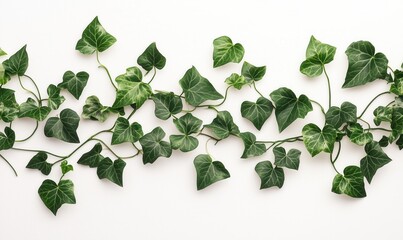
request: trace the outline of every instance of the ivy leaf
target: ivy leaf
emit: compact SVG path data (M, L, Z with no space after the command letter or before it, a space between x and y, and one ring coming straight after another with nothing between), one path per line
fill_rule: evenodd
M313 36L311 36L306 52L306 60L301 64L300 69L301 72L309 77L313 77L321 75L324 69L324 65L333 61L336 50L336 48L330 45L322 43Z
M86 72L82 71L75 74L71 71L66 71L63 76L63 82L58 84L58 88L59 87L63 89L67 89L78 101L87 83L89 76L90 75Z
M244 76L246 81L249 82L253 81L257 81L261 80L264 76L266 72L266 66L257 67L245 61L243 64L241 72L241 75Z
M48 104L47 102L48 107L56 111L65 100L64 96L61 96L60 93L61 89L58 87L52 84L50 84L47 89L48 97Z
M124 74L119 75L116 79L116 81L120 81L124 80L134 82L141 82L143 77L142 74L141 70L137 67L131 67L126 69L126 73Z
M375 125L378 126L379 126L381 122L392 122L392 120L393 108L389 107L386 107L380 106L376 108L373 113L375 117L374 120Z
M391 84L390 91L391 92L399 96L403 96L403 72L399 70L395 70L394 73L395 79L394 77L394 82Z
M213 55L213 60L214 62L213 67L215 68L226 64L231 62L238 63L241 61L244 55L244 49L242 45L238 43L234 44L230 38L226 36L222 36L217 38L213 41L214 48Z
M152 96L152 100L154 101L155 105L155 116L163 120L167 120L170 116L181 112L183 107L181 97L177 96L172 92L168 93L157 93Z
M139 140L143 150L143 163L145 164L149 163L153 164L157 158L161 157L170 157L172 153L172 151L170 143L163 141L163 139L166 135L162 128L158 127L155 127L151 132L146 134Z
M101 104L98 97L93 95L94 96L89 96L86 100L85 104L83 107L83 111L81 115L83 119L88 119L103 122L108 118L111 112L110 108Z
M238 127L233 121L233 119L231 115L228 111L219 111L215 119L213 119L212 123L205 125L204 127L211 129L211 130L214 134L216 136L220 139L224 139L228 137L230 134L233 135L238 135L240 132Z
M15 75L22 76L24 75L28 67L29 58L26 49L26 45L23 46L23 47L14 54L7 60L3 62L4 67L7 75L11 76Z
M76 131L78 127L80 119L77 113L72 110L67 108L60 112L60 117L52 117L47 120L44 130L45 136L50 137L54 137L60 140L71 143L79 143L80 141Z
M3 85L7 83L11 78L7 73L6 75L6 71L4 66L1 62L0 64L0 84Z
M51 108L46 106L38 106L37 102L31 98L28 98L26 102L22 103L20 106L20 110L18 116L20 118L27 117L35 119L38 121L43 121L47 117L51 110Z
M375 53L375 48L370 42L366 41L360 41L352 43L345 52L348 58L349 64L345 81L342 87L344 88L348 88L365 84L373 81L386 75L387 71L388 64L388 60L383 53Z
M196 149L199 143L198 139L192 136L186 135L171 135L169 139L170 139L170 142L172 149L178 149L183 152L188 152L193 150Z
M403 134L403 108L401 107L397 107L393 109L392 119L391 126L392 130L397 133L397 135Z
M49 175L51 171L52 167L52 164L51 164L46 161L48 157L46 153L41 151L42 152L38 152L35 156L34 155L27 165L26 168L32 169L36 169L42 172L42 174L47 175Z
M245 85L249 84L248 83L245 78L245 77L236 73L232 73L225 81L228 85L233 87L239 90Z
M361 169L364 175L368 182L369 183L371 183L373 177L379 168L383 167L385 165L391 161L391 160L384 152L378 142L373 141L368 143L365 146L365 151L367 155L363 158L361 159L360 164Z
M14 144L15 140L15 132L9 127L5 127L4 132L5 133L0 132L0 150L4 150L12 148Z
M202 120L198 119L200 118L194 117L191 113L187 113L181 117L177 119L174 119L173 121L177 129L182 133L186 135L191 135L189 134L197 133L200 129L202 124Z
M220 93L218 93L211 83L207 79L200 75L200 74L194 66L187 71L183 77L179 82L179 83L185 94L185 99L190 105L195 106L199 105L207 100L216 100L224 98Z
M319 127L312 123L311 123L304 126L302 130L303 141L306 148L312 157L318 154L323 151L328 153L332 153L336 139L337 134L336 129L331 125L325 125L322 131Z
M387 147L389 145L389 141L387 136L382 136L382 137L379 141L379 145L382 147Z
M260 189L264 189L276 186L280 188L283 186L285 178L283 169L279 167L273 167L272 163L269 161L264 161L260 162L256 165L255 170L259 176L261 180L261 184Z
M286 167L286 168L298 170L299 166L300 160L301 151L300 151L296 149L290 149L287 154L286 151L283 147L276 147L272 150L275 156L275 165L281 167Z
M83 154L80 158L77 163L80 164L89 166L91 168L98 167L100 162L105 158L101 155L102 149L102 145L99 143L98 143L94 145L94 147L88 152Z
M48 178L47 180L44 180L38 190L38 194L45 205L55 216L59 208L64 204L75 204L76 200L74 194L74 183L70 180L60 180L58 184Z
M358 145L363 146L373 140L373 134L368 131L364 131L362 127L359 123L352 123L354 124L350 124L347 128L347 136L350 138L351 142L352 142Z
M143 135L142 127L139 123L135 122L131 124L129 122L126 118L122 117L119 117L116 121L114 130L113 131L112 140L111 144L113 145L120 144L124 142L128 142L133 143L138 141Z
M252 122L255 127L260 131L262 127L265 122L270 116L274 107L270 100L267 99L263 97L259 97L256 103L248 101L244 101L241 106L241 115L245 118Z
M115 101L113 104L112 108L119 108L134 104L136 109L140 108L145 101L151 96L152 90L149 84L141 82L136 82L125 80L116 79L116 81L118 84L118 89Z
M266 148L265 144L261 143L256 143L256 137L253 133L249 132L243 132L245 133L240 133L240 137L242 140L244 144L244 150L242 155L241 158L247 158L257 156L259 156L266 152Z
M286 128L293 122L298 118L304 118L309 112L313 110L312 105L310 101L307 96L301 95L297 98L293 91L287 88L283 87L273 91L270 95L276 107L275 112L279 130L281 132Z
M126 165L126 164L123 160L119 159L113 161L109 158L107 157L100 161L97 170L97 174L100 180L105 178L118 185L122 187L123 187L123 172Z
M82 38L77 42L76 46L76 50L77 50L84 54L92 54L96 51L101 53L110 47L116 42L116 38L114 37L105 30L99 21L97 16L93 21L86 27L82 34Z
M3 50L0 48L0 56L4 56L8 54Z
M398 145L399 150L403 149L403 134L402 135L401 134L399 138L396 142L397 147Z
M335 106L330 107L325 116L327 125L328 124L332 124L335 128L339 128L345 123L353 123L357 121L357 107L353 104L349 102L343 102L340 108Z
M364 183L364 178L360 168L356 166L347 166L344 170L344 175L340 174L337 174L334 178L332 186L332 192L339 194L345 194L351 197L356 198L361 198L366 197L366 193Z
M19 110L19 106L17 102L15 97L14 90L4 88L0 88L0 113L1 119L5 122L11 122L16 118L17 118Z
M136 62L148 72L154 68L152 67L154 67L161 70L165 65L166 63L166 59L158 50L155 42L152 42L146 49L138 58Z
M194 160L194 165L196 169L197 177L197 190L201 190L221 180L229 178L230 174L223 164L219 161L213 161L209 154L199 154Z
M63 160L65 161L62 161L61 165L60 165L63 176L64 175L69 172L72 171L73 171L73 166L67 163L69 162L67 160Z

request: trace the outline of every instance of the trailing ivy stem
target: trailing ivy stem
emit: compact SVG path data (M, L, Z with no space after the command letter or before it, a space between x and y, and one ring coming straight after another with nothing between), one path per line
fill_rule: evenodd
M253 87L258 94L262 97L264 97L264 95L258 90L256 86L255 82L254 80L252 84L253 86Z
M156 75L157 70L156 67L153 67L154 72L152 77L148 83L149 84L153 81Z
M367 110L372 103L379 97L381 96L389 93L390 92L387 91L383 92L375 96L368 104L363 111L358 117L359 118L361 118Z
M24 84L23 86L21 78L18 74L19 85L20 83L21 88L33 95L39 104L41 104L41 102L39 98L35 93L28 89L24 87Z
M366 125L367 123L368 128L366 129L371 129L371 127L369 123L361 118L356 118L359 120L365 123Z
M394 101L389 102L386 106L387 107L388 107L396 102Z
M339 141L338 144L338 150L336 156L333 161L333 163L335 163L339 157L341 150L341 141Z
M394 73L394 70L389 66L388 65L388 69L391 70L392 73Z
M127 118L128 121L132 116L133 116L136 111L136 109L133 109L133 110Z
M96 51L96 58L99 65L99 67L103 68L105 70L112 85L115 89L117 91L118 89L114 83L112 79L111 75L107 67L100 62L99 57L99 53L100 52Z
M4 156L0 154L0 156L9 166L13 171L16 177L18 177L18 175L15 169L11 164Z
M35 87L38 94L38 97L40 101L39 100L39 104L41 104L42 99L40 91L36 83L30 76L26 75L23 76L25 77L31 80L31 81Z
M375 127L377 128L370 128L364 129L368 131L377 130L389 132L392 132L392 130L387 129L379 127Z
M320 107L321 111L324 115L326 115L325 111L322 105L318 102L314 100L312 100L310 99L311 102L314 103Z
M138 151L138 155L140 153L142 153L142 149L140 149L134 144L136 143L132 143L133 147Z
M183 110L182 108L182 112L189 113L190 113L196 110L198 108L196 107L192 108L194 109L186 110L187 109Z
M105 147L116 157L118 158L122 158L114 152L103 140L96 138L91 138L91 140L97 141L101 143Z
M15 142L22 142L26 141L32 137L34 135L38 128L39 123L40 122L36 121L36 125L32 133L27 137L23 139L19 140L15 140Z
M228 92L231 87L232 86L228 86L226 89L224 97L221 103L214 105L208 106L211 107L218 107L222 105L226 100L228 95Z
M274 140L260 141L256 141L256 143L272 143L287 142L291 140L296 140L296 139L302 140L301 138L303 137L301 136L294 136L296 137L291 137L279 140Z
M328 88L328 106L330 109L331 105L331 86L330 79L327 73L325 66L323 66L324 72L327 80Z
M338 151L334 160L333 159L332 153L329 154L330 160L331 163L334 170L339 174L341 174L337 169L335 165L335 163L337 160L339 156L341 149L341 141L339 141L339 146Z
M64 158L65 156L58 155L47 151L35 149L31 149L17 148L14 147L10 149L19 151L32 152L37 152L35 153L43 152L49 155L60 158Z
M211 139L217 141L215 142L219 142L221 140L210 135L200 132L200 133L197 134L200 135L208 137Z
M213 139L207 139L205 145L205 149L206 153L210 156L210 154L208 150L208 142Z

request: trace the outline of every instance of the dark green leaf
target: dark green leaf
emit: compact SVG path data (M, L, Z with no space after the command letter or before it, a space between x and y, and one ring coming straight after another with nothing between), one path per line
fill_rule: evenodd
M131 67L126 69L126 73L118 76L116 79L116 81L120 81L124 80L134 82L141 82L143 77L142 74L141 70L137 67Z
M216 136L220 139L224 139L228 137L230 135L238 135L240 132L238 127L233 121L233 119L231 115L228 111L221 111L217 113L217 116L210 124L203 126L210 129L214 134Z
M387 147L389 144L388 137L386 136L382 136L382 137L379 141L379 145L382 147Z
M244 55L244 49L242 45L238 43L234 44L230 38L226 36L222 36L217 38L213 41L214 48L213 55L214 64L213 65L214 69L215 68L226 64L231 62L238 63L241 61Z
M287 154L286 151L283 147L276 147L272 150L275 156L275 165L281 167L286 167L286 168L298 170L300 161L300 157L301 153L299 150L295 149L290 149Z
M392 122L392 120L393 108L389 107L386 107L380 106L376 108L373 113L375 117L374 118L374 122L376 126L379 126L381 122Z
M94 147L88 152L83 154L80 158L77 163L79 164L86 165L92 168L97 167L98 167L99 164L101 160L105 159L104 158L101 154L102 150L102 145L99 143L98 143L94 145Z
M246 81L250 82L251 81L257 81L261 80L264 76L266 72L266 66L257 67L245 61L243 64L241 72L242 76L244 76L246 80Z
M149 163L153 164L157 158L161 157L170 157L172 153L172 151L170 143L163 141L163 139L166 135L162 128L158 127L155 127L151 132L146 134L139 140L143 150L143 163L145 164Z
M9 127L5 127L4 132L5 133L0 132L0 150L4 150L12 148L14 144L15 140L15 134L13 130Z
M135 122L130 124L128 120L126 118L120 117L116 120L114 131L113 129L112 141L111 144L113 145L120 144L124 142L128 142L133 143L138 141L143 135L142 127L139 123Z
M87 83L89 76L90 75L86 72L79 72L75 74L71 71L66 71L63 76L63 82L59 84L58 83L58 87L65 89L66 89L78 100L82 93Z
M306 60L301 64L300 68L300 72L310 77L313 77L321 75L323 71L324 65L331 62L334 58L335 52L336 52L336 48L330 45L322 43L313 36L311 36L306 52Z
M177 129L182 133L186 135L190 135L191 134L196 133L199 131L202 124L202 120L198 119L200 118L195 117L190 113L188 113L177 119L174 119L173 121Z
M383 53L375 53L375 48L370 42L366 41L359 41L353 43L349 46L345 52L348 58L349 64L343 88L348 88L361 85L368 83L385 76L387 72L388 60Z
M100 161L97 170L97 174L100 180L105 178L118 185L122 187L123 187L123 172L126 165L126 164L123 160L119 159L113 161L109 158L107 157Z
M396 144L399 148L399 150L403 149L403 133L402 136L401 134L399 138L396 142Z
M70 180L61 180L57 185L53 180L48 179L44 181L40 187L39 186L38 193L46 207L55 215L56 215L59 208L64 204L75 204L76 200L74 194L74 183Z
M361 198L366 197L366 193L364 183L364 178L360 168L356 166L349 166L344 169L344 176L340 174L337 174L334 178L332 186L332 192L339 194L345 194L351 197L357 198Z
M69 164L68 164L67 160L63 160L65 161L62 161L61 165L60 165L63 176L64 175L69 172L72 171L73 171L73 166Z
M259 130L260 130L265 122L270 116L274 107L270 100L267 99L263 97L259 97L256 103L248 101L244 101L241 106L241 116L251 121L255 127Z
M242 155L241 158L247 158L257 156L259 156L266 152L266 148L265 144L260 143L256 143L256 136L252 133L248 132L244 132L239 135L242 140L244 144L244 150Z
M328 153L332 153L336 139L336 134L337 136L336 129L331 125L326 125L322 130L314 124L311 123L304 126L302 130L303 141L306 148L312 157L318 154L323 151Z
M78 127L80 119L77 113L70 109L65 109L60 112L60 117L52 117L47 120L44 130L45 136L50 137L54 137L63 141L73 143L79 143L80 141L76 131Z
M224 98L220 93L218 93L211 83L207 79L200 75L200 74L194 66L187 71L183 77L179 82L179 83L183 90L185 94L185 99L189 104L193 106L197 106L207 100L216 100Z
M57 110L59 107L65 100L64 96L61 96L60 93L61 89L58 87L52 84L50 84L47 89L48 96L48 107L49 107L54 110Z
M142 67L148 72L154 68L152 67L158 68L156 69L161 69L165 66L166 62L166 59L158 50L155 42L152 42L146 49L137 59L137 63Z
M0 113L1 119L5 122L11 122L16 118L17 118L19 110L19 106L16 101L15 95L13 90L4 88L0 88Z
M193 150L196 149L199 143L198 139L192 136L186 135L171 135L169 139L170 139L170 141L172 149L178 149L183 152L188 152Z
M118 90L116 96L115 102L113 104L112 108L119 108L134 104L138 110L142 105L152 94L152 90L149 84L141 82L135 82L122 79L117 79L116 81L118 84Z
M15 75L22 76L24 75L28 67L28 62L29 60L28 55L26 49L26 45L25 45L7 60L3 62L4 67L7 75L11 76Z
M228 85L233 87L239 90L245 85L249 84L248 83L245 78L245 77L236 73L232 73L225 81Z
M397 107L393 109L392 120L391 127L393 131L394 133L395 131L397 135L403 134L403 107Z
M307 96L301 95L297 98L293 91L287 88L283 87L273 91L270 95L276 107L275 112L279 130L281 132L286 128L293 122L298 118L304 118L309 112L313 110L312 105L310 101Z
M181 97L177 96L172 92L168 93L158 93L153 95L152 98L155 104L155 116L163 120L167 120L170 116L181 112L183 107Z
M391 92L399 96L403 96L403 71L397 70L395 70L394 73L395 78L394 79L393 83L391 84L390 91Z
M38 121L43 121L47 117L51 110L51 108L46 106L38 106L38 103L34 100L32 98L28 98L26 102L22 103L20 106L20 110L18 116L20 118L27 117L35 119Z
M347 136L350 138L351 142L352 142L358 145L362 146L370 142L372 142L373 138L373 134L368 131L364 131L362 127L359 123L354 123L347 126Z
M365 146L365 151L367 155L363 158L361 159L360 164L361 169L364 175L368 182L369 183L371 183L373 177L378 169L382 167L391 161L391 160L384 152L378 142L373 141L368 143Z
M272 163L269 161L262 161L264 162L260 162L256 165L255 170L259 176L261 180L261 184L260 189L264 189L276 186L280 188L283 186L285 178L283 169L278 167L273 167Z
M48 157L46 153L44 152L39 152L34 156L32 158L27 165L26 168L33 169L37 169L43 173L41 174L48 175L49 175L51 171L52 167L52 164L51 164L46 161Z
M341 126L345 123L352 123L356 122L357 118L357 107L353 104L349 102L343 102L340 108L335 106L330 107L325 116L326 118L326 123L332 125L336 128L342 127Z
M3 85L7 83L11 78L6 72L5 67L1 62L0 64L0 84Z
M111 112L110 108L101 104L98 97L93 95L94 96L89 96L86 100L85 104L83 107L83 111L81 115L83 119L88 119L103 122L108 118Z
M199 154L194 160L194 165L196 169L197 177L197 190L201 190L209 186L214 183L225 179L230 177L230 174L223 164L219 161L213 161L210 155L204 154Z

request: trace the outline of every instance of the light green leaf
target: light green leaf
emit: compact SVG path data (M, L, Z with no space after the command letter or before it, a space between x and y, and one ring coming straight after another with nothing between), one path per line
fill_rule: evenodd
M112 108L119 108L134 104L136 109L140 108L145 101L152 95L152 90L149 84L141 82L135 82L121 79L123 80L117 80L118 86L118 90L116 96L115 102L113 104Z
M276 117L279 130L281 132L286 128L293 122L298 118L304 118L309 112L313 110L312 105L310 101L307 96L301 95L297 98L293 91L287 88L283 87L273 91L270 95L276 107L275 112Z
M323 73L324 67L324 65L316 58L318 57L312 57L302 62L300 66L300 72L309 77L314 77L319 76Z
M224 139L228 137L230 135L238 135L240 132L238 127L233 121L233 119L231 115L228 111L221 111L219 112L218 112L216 117L217 118L213 119L212 123L205 125L204 127L211 129L211 130L214 134L216 136L220 139Z
M74 183L70 180L62 180L57 184L53 181L47 178L41 185L38 190L38 194L45 205L55 216L59 208L64 204L75 204L76 200L74 194Z
M344 170L343 175L339 174L337 174L334 178L332 186L332 192L339 194L345 194L351 197L356 198L361 198L366 197L366 193L364 183L364 178L360 168L356 166L347 166Z
M243 64L241 72L241 75L244 76L247 82L256 81L257 81L261 80L264 76L266 72L266 66L257 67L245 61Z
M192 136L186 135L171 135L169 139L170 139L170 141L172 149L178 149L183 152L188 152L193 150L196 149L199 143L198 139Z
M83 110L81 115L83 119L88 119L103 122L108 118L111 112L110 108L101 104L98 97L93 95L94 96L89 96L86 100L84 107L83 105Z
M83 71L76 74L75 74L71 71L66 71L63 76L63 82L58 84L58 88L59 87L63 89L67 89L78 101L87 83L89 77L88 73Z
M244 49L242 45L238 43L234 44L230 38L226 36L222 36L217 38L213 41L214 48L213 55L214 64L213 65L214 69L215 68L226 64L231 62L238 63L241 61L244 55Z
M244 150L242 155L241 158L248 158L262 155L263 154L266 152L266 148L265 144L261 143L256 143L256 137L253 133L249 132L244 132L239 135L242 140L244 144Z
M306 60L301 64L300 69L301 72L309 77L313 77L321 75L324 69L324 65L331 62L334 58L335 52L336 52L336 48L330 45L322 43L313 36L311 36L306 52Z
M403 96L403 72L399 70L395 70L394 73L394 80L392 84L391 83L390 92L391 92L399 96Z
M219 161L213 161L210 155L204 154L199 154L194 160L194 165L196 169L197 177L197 190L201 190L221 180L229 178L230 174L223 164Z
M255 170L259 176L261 180L261 184L260 189L264 189L276 186L280 188L283 186L285 178L283 169L279 167L273 167L272 163L269 161L264 161L260 162L256 165Z
M392 122L392 120L393 108L389 107L386 107L380 106L376 108L373 113L375 117L374 118L374 122L376 126L378 126L382 123L380 122Z
M172 115L177 114L181 112L183 107L181 97L177 96L172 92L168 93L157 93L152 96L152 100L154 101L155 105L155 116L159 118L159 119L166 120Z
M157 158L161 157L165 157L169 158L171 156L172 152L171 146L169 142L163 141L163 139L166 135L162 128L158 127L155 127L151 132L146 134L139 140L143 150L143 163L145 164L149 163L153 164Z
M15 140L15 132L9 127L5 127L4 132L5 133L0 132L0 150L4 150L12 148L14 144Z
M336 139L336 134L337 136L336 129L331 125L326 125L322 130L314 124L311 123L304 126L302 130L303 141L306 148L312 157L318 154L323 151L328 153L332 153Z
M225 81L228 85L233 87L239 90L245 85L249 84L248 83L245 78L245 77L236 73L232 73Z
M32 169L36 169L42 172L42 174L47 175L49 175L51 171L52 167L52 164L51 164L46 161L48 157L46 153L44 152L39 152L34 156L32 158L27 165L26 168Z
M363 158L361 159L360 163L360 167L363 174L370 184L374 176L378 169L382 167L391 161L391 160L382 149L378 142L373 141L368 143L365 146L365 151L367 155Z
M387 72L388 60L383 53L375 53L375 48L370 42L366 41L359 41L353 43L349 46L345 52L348 58L349 64L345 81L342 87L344 88L348 88L361 85L368 83L385 76Z
M98 167L100 162L105 158L101 155L102 150L102 146L101 143L96 143L92 149L88 152L84 153L80 158L77 163L80 164L89 166L91 168Z
M182 133L186 135L191 135L189 134L197 133L200 129L202 124L202 120L198 119L200 118L194 117L191 113L187 113L181 117L177 119L174 119L173 121L177 129Z
M199 105L207 100L216 100L224 98L220 93L218 93L211 83L207 79L200 75L200 74L194 66L187 71L183 77L179 82L180 85L185 95L185 99L190 105L195 106Z
M148 72L152 70L154 67L161 70L165 65L166 63L166 59L158 50L155 42L152 42L146 49L138 58L136 62Z
M100 180L105 178L118 185L122 187L123 187L123 172L126 165L126 164L123 160L119 159L113 161L109 158L107 157L100 161L97 170L97 174Z
M281 167L286 167L286 168L298 170L299 166L300 160L301 151L300 151L296 149L290 149L287 154L286 151L283 147L276 147L272 150L275 156L275 165Z
M241 116L251 121L255 127L259 130L260 130L265 122L270 116L274 107L270 100L267 99L263 97L259 97L256 103L248 101L244 101L241 106Z
M0 48L0 56L4 56L8 54L3 50Z
M339 128L345 123L353 123L357 121L357 107L353 104L349 102L343 102L340 108L335 106L330 107L325 116L327 125L328 124L332 124L335 128Z
M7 60L3 62L6 74L10 76L16 75L21 76L23 76L27 70L28 66L29 59L28 56L26 49L27 46L25 45Z
M60 106L65 100L64 96L61 96L60 93L61 89L58 87L52 84L50 84L47 89L48 97L48 104L47 102L48 107L49 107L54 110L57 110Z
M0 88L0 113L1 119L5 122L11 122L16 118L17 118L19 110L19 106L17 102L15 97L14 90L4 88Z
M372 133L368 131L364 131L362 127L359 123L354 123L347 126L347 136L350 138L351 142L352 142L358 145L362 146L370 142L372 142L373 138L373 137Z
M20 106L20 110L18 116L20 118L27 117L35 119L38 121L43 121L47 117L51 110L51 108L46 106L38 106L37 102L31 98L28 98L26 102L22 103Z
M116 42L116 38L114 37L105 30L99 21L97 16L93 21L86 27L82 34L82 38L77 42L76 46L76 50L77 50L84 54L92 54L96 51L101 53L110 47Z
M50 137L54 137L58 139L66 142L75 143L79 143L80 141L76 131L78 127L80 119L77 113L70 109L65 109L60 112L60 117L52 117L47 120L44 130L45 136Z
M143 77L141 70L137 67L131 67L126 69L126 73L118 76L116 79L116 81L120 81L124 80L134 82L141 82Z
M116 121L114 130L113 131L112 140L111 144L113 145L120 144L124 142L128 142L133 143L138 141L143 135L142 127L139 123L135 122L130 124L128 120L127 119L123 117L119 117Z
M69 162L67 160L63 160L65 161L62 161L60 166L61 168L62 174L65 175L67 173L71 171L73 171L73 166L67 163Z
M4 66L1 62L0 64L0 84L3 85L7 83L11 78L7 73L6 75L6 71Z

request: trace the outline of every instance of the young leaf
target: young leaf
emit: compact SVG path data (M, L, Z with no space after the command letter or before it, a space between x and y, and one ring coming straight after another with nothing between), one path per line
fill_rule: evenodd
M247 82L256 81L257 81L261 80L264 76L266 72L266 66L257 67L245 61L243 64L241 72L241 75L244 76Z
M83 71L76 74L75 74L71 71L66 71L63 76L63 82L58 84L58 88L59 87L63 89L67 89L78 101L87 83L89 77L88 73Z
M81 115L83 119L88 119L103 122L108 118L111 111L109 107L103 106L100 102L98 97L93 95L94 96L89 96L86 100L84 107L83 105L83 110Z
M345 81L342 87L347 88L363 85L385 76L387 72L388 60L383 53L375 53L375 48L370 42L366 41L359 41L353 43L349 46L345 52L348 58L349 64Z
M140 66L148 72L152 70L154 67L161 70L165 65L166 63L166 59L158 50L155 42L152 42L146 49L142 54L138 57L137 62Z
M263 97L259 97L256 103L248 101L244 101L241 106L241 116L251 121L255 127L260 131L262 127L265 122L270 116L274 107L270 100L267 99Z
M241 61L244 55L244 49L242 45L238 43L234 44L230 38L226 36L222 36L217 38L213 41L214 48L213 55L213 60L214 62L213 67L215 68L226 64L231 62L238 63Z
M4 150L12 148L14 144L15 140L15 132L9 127L5 127L4 132L5 133L0 132L0 150Z
M80 164L89 166L91 168L98 167L100 162L105 158L101 155L102 150L102 146L101 143L96 143L92 149L88 152L83 154L80 158L77 163Z
M126 164L123 160L119 159L118 159L114 161L107 157L100 161L100 162L97 169L97 174L100 180L105 178L118 185L122 187L123 187L123 172L126 165Z
M67 160L63 160L65 161L62 161L61 165L60 165L63 176L64 175L69 172L72 171L73 171L73 166L69 164L68 164Z
M332 153L336 139L336 134L337 136L336 130L332 125L328 125L324 126L323 130L314 124L311 123L304 126L302 130L303 141L306 148L312 157L318 154L323 151L328 153Z
M264 161L260 162L256 165L255 170L259 176L261 180L261 184L260 189L264 189L276 186L280 188L283 186L285 178L283 169L279 167L273 167L272 163L269 161Z
M142 127L139 123L135 122L131 124L129 122L126 118L120 117L116 120L114 131L113 129L112 141L111 144L113 145L120 144L126 142L128 142L133 143L138 141L143 135Z
M171 156L172 152L171 146L169 142L163 141L163 139L166 135L162 128L158 127L155 127L151 132L146 134L139 140L143 150L143 163L145 164L149 163L153 164L157 158L161 157L165 157L169 158Z
M25 45L7 60L3 62L4 67L7 75L11 76L15 75L22 76L24 75L28 67L28 60L29 62L28 55L26 49L26 45Z
M211 129L211 130L214 134L216 136L220 139L224 139L228 137L230 135L238 135L240 132L238 127L233 121L233 119L231 115L228 111L221 111L219 112L218 112L216 117L217 118L213 119L212 123L205 125L204 127Z
M336 52L336 48L330 45L322 43L313 36L311 36L306 52L306 60L301 64L300 69L301 72L309 77L313 77L321 75L324 69L324 65L331 62L334 58L335 52Z
M239 90L245 85L249 84L248 83L245 78L245 77L236 73L232 73L225 81L228 85L233 87Z
M142 74L141 70L137 67L131 67L126 69L126 73L118 76L116 79L116 81L120 81L124 80L134 82L141 82L143 77Z
M186 135L171 135L169 139L170 139L170 142L172 149L178 149L183 152L188 152L193 150L196 149L199 143L198 139L192 136Z
M62 180L57 184L53 181L49 179L44 180L38 190L38 194L45 205L55 216L59 208L64 204L75 204L76 200L74 194L74 183L70 180Z
M47 117L51 110L51 108L46 106L38 106L38 103L34 100L32 98L28 98L26 102L22 103L20 106L20 110L18 114L19 119L20 118L27 117L35 119L38 121L43 121Z
M93 21L86 27L82 34L82 38L77 42L76 46L76 50L77 50L84 54L92 54L96 51L99 52L103 52L111 46L116 42L116 38L107 32L100 23L97 16Z
M71 143L79 143L80 141L76 131L78 127L80 119L77 113L70 109L65 109L60 112L60 117L52 117L47 120L44 130L45 136L50 137L54 137L60 140Z
M390 91L391 92L399 96L403 96L403 71L397 70L395 70L394 73L394 78L395 76L393 83L391 84Z
M181 117L177 119L174 119L173 121L177 129L182 133L186 135L191 135L189 134L197 133L200 129L202 124L202 120L198 119L200 118L194 117L191 113L187 113Z
M200 74L194 66L187 71L183 77L179 82L180 85L185 95L185 99L190 105L195 106L199 105L207 100L216 100L224 98L220 93L218 93L211 83L207 79L200 75Z
M310 101L307 96L301 95L297 98L293 91L287 88L283 87L273 91L270 95L276 107L275 112L279 130L281 132L286 128L293 122L298 118L304 118L309 112L313 110L312 105Z
M152 96L152 100L154 101L155 105L155 116L163 120L167 120L170 116L181 112L183 107L181 97L177 96L172 92L168 93L157 93Z
M300 151L296 149L290 149L287 154L286 151L283 147L276 147L272 150L275 156L275 165L281 167L286 167L286 168L298 170L299 166L300 160L301 151Z
M136 82L120 79L115 80L118 84L118 89L115 101L112 106L114 108L119 108L134 104L136 109L140 108L145 101L151 96L152 90L149 84L141 82Z
M65 100L64 96L61 96L60 93L61 89L58 87L52 84L50 84L47 89L48 97L48 107L54 110L57 110L59 107Z
M381 122L392 122L392 120L393 108L389 107L386 107L380 106L376 108L373 113L375 117L374 118L374 122L376 126L379 126Z
M199 154L194 160L194 165L196 169L197 177L197 190L201 190L211 185L212 184L230 177L230 174L223 164L219 161L213 161L210 155L204 154Z
M19 106L17 102L16 101L15 95L13 90L4 88L0 88L0 113L1 119L5 122L11 122L16 118L17 118L19 110Z
M332 124L335 128L339 128L345 123L353 123L357 121L357 107L353 104L349 102L343 102L340 108L335 106L330 107L325 116L327 125L328 124Z
M0 48L0 56L4 56L8 54L3 50Z
M34 156L32 158L27 165L26 168L33 169L37 169L43 173L41 174L48 175L49 175L51 171L52 167L52 164L51 164L46 161L48 157L46 153L44 152L39 152Z
M373 141L368 143L365 146L365 151L367 155L365 157L361 159L360 163L360 167L364 175L368 182L369 183L371 183L373 177L379 168L383 167L385 165L391 161L391 160L384 152L378 142Z
M361 198L366 197L366 193L364 183L364 178L360 168L356 166L347 166L344 170L344 175L338 174L335 176L333 181L332 188L332 192L339 194L345 194L351 197L356 198Z
M368 143L373 141L373 137L372 133L368 131L364 131L362 127L359 123L354 123L347 126L347 136L350 138L351 142L352 142L358 145L363 146Z
M265 144L260 143L256 143L256 136L252 133L248 132L244 132L239 135L242 140L244 144L244 150L242 155L241 158L248 158L252 157L259 156L266 152L266 148Z

